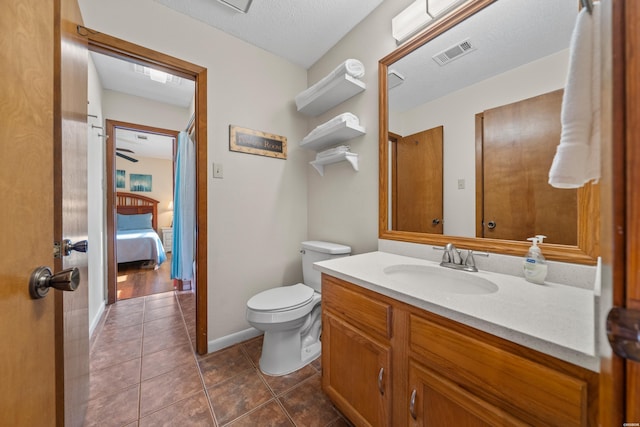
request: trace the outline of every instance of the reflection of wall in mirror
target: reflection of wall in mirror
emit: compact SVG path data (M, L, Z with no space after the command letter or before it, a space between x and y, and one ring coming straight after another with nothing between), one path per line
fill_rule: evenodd
M455 92L446 96L402 113L389 112L389 130L404 136L440 125L444 125L444 235L475 237L475 114L491 108L552 91L564 87L567 73L568 51L564 50ZM458 189L458 179L465 179L465 189Z

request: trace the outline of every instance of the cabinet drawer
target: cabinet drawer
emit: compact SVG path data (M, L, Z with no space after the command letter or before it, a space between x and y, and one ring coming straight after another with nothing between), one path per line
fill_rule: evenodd
M392 318L392 308L390 304L385 302L380 301L363 294L360 290L356 292L345 287L339 279L323 275L322 286L322 302L323 308L331 310L344 318L357 325L366 331L383 337L387 339L391 338L392 334L391 324Z
M498 404L527 422L537 425L560 426L587 426L588 384L584 381L520 356L495 347L466 335L450 330L413 314L410 317L410 351L416 354L431 369L472 391L483 398Z

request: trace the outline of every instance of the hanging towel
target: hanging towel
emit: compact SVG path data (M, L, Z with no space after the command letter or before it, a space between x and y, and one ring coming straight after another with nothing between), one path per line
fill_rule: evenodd
M359 60L353 59L347 59L321 80L304 91L298 94L295 98L296 105L298 109L305 105L314 95L335 79L347 74L358 79L364 76L365 72L364 65Z
M585 7L579 12L570 45L569 70L562 105L561 117L562 127L561 138L549 174L549 183L555 188L578 188L592 180L597 182L600 177L600 140L601 62L600 58L601 44L600 3L595 2L591 16Z

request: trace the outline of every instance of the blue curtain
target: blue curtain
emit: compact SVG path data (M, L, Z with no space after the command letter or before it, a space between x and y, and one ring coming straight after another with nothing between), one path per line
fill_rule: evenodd
M174 197L174 226L172 250L171 279L191 280L193 276L193 267L195 248L195 192L196 188L195 179L195 146L187 132L183 131L178 134Z

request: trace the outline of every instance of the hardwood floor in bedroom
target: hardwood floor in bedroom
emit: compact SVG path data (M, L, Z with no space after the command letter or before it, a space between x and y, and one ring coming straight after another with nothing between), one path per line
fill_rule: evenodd
M135 262L118 264L117 281L117 292L116 296L117 300L122 300L132 298L136 298L159 293L162 293L174 290L173 280L170 278L171 268L171 253L167 251L167 260L156 269L152 267L147 268L143 262Z
M216 352L202 356L195 354L195 294L190 291L174 291L132 299L122 300L108 307L91 340L90 363L90 394L85 426L221 426L326 426L337 427L350 426L321 390L320 359L291 375L273 377L262 374L257 366L262 344L262 337L255 338Z

